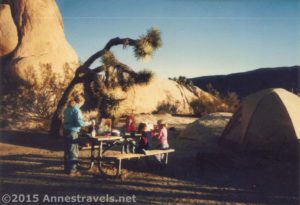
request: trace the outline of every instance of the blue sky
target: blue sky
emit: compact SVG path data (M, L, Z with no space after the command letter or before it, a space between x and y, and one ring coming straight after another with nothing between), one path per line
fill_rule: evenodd
M137 38L153 26L159 28L162 33L163 47L156 52L153 59L146 63L136 61L131 48L124 49L117 47L112 50L119 59L136 70L149 69L154 71L157 75L165 78L170 77L177 77L181 75L188 77L195 77L207 75L225 74L250 70L263 67L272 67L300 65L300 0L162 0L56 0L63 17L66 37L78 54L81 60L85 61L90 55L103 48L112 37L124 37Z

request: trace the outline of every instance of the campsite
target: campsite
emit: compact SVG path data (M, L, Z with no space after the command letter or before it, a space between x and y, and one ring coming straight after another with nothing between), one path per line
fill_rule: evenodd
M299 164L300 160L300 102L299 21L299 4L298 0L284 1L216 1L184 1L92 0L0 0L0 198L1 204L215 204L300 204Z
M58 142L49 140L46 135L16 132L2 132L5 137L0 145L3 151L1 155L1 183L7 193L23 193L25 189L27 194L37 194L62 195L66 193L74 195L78 193L85 195L109 194L116 195L130 195L135 194L139 203L156 204L164 203L193 204L222 204L226 203L245 204L298 204L298 169L292 162L286 161L282 162L271 158L252 157L233 154L229 157L210 155L198 162L195 157L199 150L199 144L191 139L182 141L177 132L170 133L170 139L171 147L177 150L170 156L168 166L163 170L149 169L143 160L138 161L138 167L134 166L137 161L129 161L124 163L123 178L115 179L95 178L93 174L88 172L76 179L65 176L61 159L63 154ZM87 164L89 152L85 151L82 157ZM207 130L219 125L211 123ZM186 122L177 125L180 129ZM195 119L190 119L191 123Z

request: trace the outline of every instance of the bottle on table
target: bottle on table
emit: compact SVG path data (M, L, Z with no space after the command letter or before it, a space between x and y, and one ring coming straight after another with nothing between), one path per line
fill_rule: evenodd
M96 130L95 123L93 123L92 128L91 135L92 137L96 137Z

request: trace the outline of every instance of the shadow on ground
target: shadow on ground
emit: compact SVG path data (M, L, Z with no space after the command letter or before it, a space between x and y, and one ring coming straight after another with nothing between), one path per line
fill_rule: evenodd
M38 132L34 132L14 131L0 131L0 142L8 144L33 148L45 149L53 151L58 151L63 150L63 140L61 139L53 139L46 133Z
M122 195L136 195L138 203L155 204L162 202L190 204L195 203L201 204L230 203L275 204L299 204L299 170L297 164L277 161L246 158L234 161L222 158L199 162L195 161L195 157L190 157L180 150L182 143L173 139L173 146L176 150L175 154L171 154L168 166L164 170L152 159L149 167L144 160L133 160L124 162L124 172L127 178L111 179L96 176L84 170L81 177L72 178L64 174L63 170L61 142L50 140L47 135L31 133L13 132L1 132L1 143L27 147L38 148L29 154L23 154L20 150L15 153L2 153L0 158L1 176L1 194L8 193L31 193L60 195L67 194L74 194L97 195L101 194ZM89 151L82 151L81 154L84 165L89 163L88 159ZM46 149L50 153L39 153L38 149ZM217 161L222 162L224 159L224 163L213 163Z

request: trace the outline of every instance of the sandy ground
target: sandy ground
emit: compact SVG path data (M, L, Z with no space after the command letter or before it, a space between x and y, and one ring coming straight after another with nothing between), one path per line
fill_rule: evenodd
M163 169L152 161L149 166L143 159L124 162L123 177L116 179L101 177L96 173L82 171L82 177L70 177L63 173L63 144L62 140L52 140L45 134L14 131L1 131L0 136L1 197L6 193L38 194L42 198L45 194L52 195L103 195L108 194L116 196L121 195L136 196L137 204L259 204L299 204L299 170L296 163L279 161L272 159L252 158L232 155L228 156L217 154L205 157L205 160L197 161L196 156L200 148L196 141L192 139L184 139L180 137L180 129L184 128L186 124L196 120L184 118L181 124L172 124L178 129L169 132L169 140L171 147L176 149L176 153L170 154L168 166ZM81 162L83 166L88 166L90 151L81 151Z

